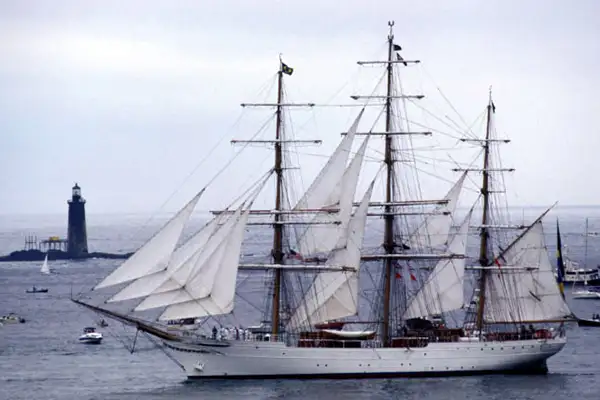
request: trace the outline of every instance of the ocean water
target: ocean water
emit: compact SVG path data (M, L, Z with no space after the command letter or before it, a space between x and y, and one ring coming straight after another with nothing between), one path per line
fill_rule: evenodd
M598 398L596 383L600 380L599 348L600 328L568 327L568 344L561 352L549 360L549 374L544 376L487 376L447 378L297 381L290 380L256 381L187 382L182 371L147 339L139 335L134 353L129 351L134 335L131 330L111 321L109 327L100 329L106 337L100 346L85 346L76 341L84 326L94 324L98 317L72 303L69 297L88 290L104 276L119 264L118 260L94 260L50 263L57 274L42 276L39 263L0 263L0 314L16 313L27 319L27 323L0 326L0 399L99 399L217 399L230 398L253 399L414 399L518 399L576 398L580 400ZM135 249L155 230L160 221L148 222L145 216L102 216L88 215L89 246L91 250L123 252ZM56 234L62 236L66 233L65 216L0 217L0 254L22 247L25 235L35 233L41 238ZM570 257L582 262L584 258L583 231L586 216L590 217L590 231L600 231L600 209L556 209L545 227L551 254L555 242L554 217L560 217L563 241L568 247ZM600 311L600 300L569 300L575 314L585 318ZM589 265L598 265L600 238L589 238L587 256ZM25 290L33 285L50 288L48 294L26 294ZM267 238L258 236L254 244Z

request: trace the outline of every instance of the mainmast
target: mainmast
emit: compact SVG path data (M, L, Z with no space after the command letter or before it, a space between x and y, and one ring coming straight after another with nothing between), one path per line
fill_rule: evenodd
M490 170L489 165L490 141L491 137L491 115L494 108L491 96L491 89L487 108L486 134L483 145L484 149L484 154L482 174L482 183L481 192L483 199L482 224L480 234L480 243L479 262L482 267L489 266L488 245L489 234L488 229L488 218L490 203L489 192L489 174ZM487 273L487 269L482 269L481 272L479 288L479 299L476 324L478 332L482 332L483 319L485 300L485 290Z
M275 211L282 211L282 195L283 179L282 156L282 116L283 84L283 63L280 59L280 65L278 73L278 89L276 115L276 131L274 149L275 147L275 163L274 167L276 178ZM277 335L279 331L281 283L282 270L277 268L274 272L272 307L272 335ZM284 259L283 246L283 225L280 223L282 216L279 212L274 215L274 231L272 255L274 264L283 264Z
M395 254L394 231L394 225L395 215L403 214L395 211L394 207L411 204L441 204L447 201L408 201L402 202L394 199L394 180L395 174L393 136L420 135L430 136L433 132L427 131L403 131L399 129L395 131L392 123L393 113L392 107L394 99L405 99L418 100L424 98L424 95L394 94L393 68L394 64L401 64L405 66L421 63L419 60L404 60L398 52L402 49L399 45L394 44L394 38L393 31L394 21L389 21L388 48L387 61L358 61L358 65L368 65L385 64L387 77L387 91L385 95L359 95L351 96L354 100L362 99L373 100L385 99L385 132L357 132L356 135L379 135L385 137L384 161L386 168L385 202L379 203L370 203L371 206L383 206L384 210L383 216L385 221L383 246L384 255L362 256L362 260L374 260L379 259L383 260L384 275L383 273L382 320L381 336L384 347L389 345L390 335L392 278L394 274L393 267L394 260L405 259L413 259L418 257L411 254ZM426 255L433 258L446 258L448 255ZM380 214L368 214L372 215L382 215Z
M384 208L385 217L384 238L384 249L386 254L392 254L394 251L394 216L390 205L393 200L394 165L393 158L393 147L392 136L389 134L392 130L392 106L393 64L391 63L393 52L393 29L394 21L389 21L387 79L387 92L385 106L386 119L385 122L385 141L384 162L386 165L386 177L385 202L387 203ZM384 346L388 345L389 341L390 306L392 274L393 270L393 258L386 258L384 261L384 275L382 329L382 339Z

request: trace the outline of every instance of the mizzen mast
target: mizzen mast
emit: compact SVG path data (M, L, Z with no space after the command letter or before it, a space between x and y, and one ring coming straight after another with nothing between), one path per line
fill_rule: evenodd
M480 236L479 263L481 267L481 271L478 288L478 293L477 308L475 320L476 329L481 335L484 322L484 314L486 298L486 292L485 292L488 270L492 263L490 251L490 228L512 228L521 229L525 227L521 226L506 226L490 224L490 215L491 199L490 195L494 193L490 188L490 174L496 172L513 172L515 168L493 168L490 158L490 146L495 143L510 143L509 139L498 139L492 138L492 116L495 112L495 107L490 90L486 114L486 133L484 139L460 139L464 142L474 142L483 146L483 165L481 169L471 168L455 168L454 171L482 172L482 185L480 191L482 198L482 222L480 228Z

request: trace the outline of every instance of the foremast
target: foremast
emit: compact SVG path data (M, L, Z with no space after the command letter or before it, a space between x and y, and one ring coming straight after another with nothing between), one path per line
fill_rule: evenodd
M273 247L272 252L273 264L284 264L283 241L283 224L281 224L282 215L279 213L282 209L283 167L282 169L282 145L281 141L282 135L282 122L283 80L283 69L285 64L280 60L279 70L277 74L278 86L276 116L276 129L274 149L275 149L275 163L274 168L276 179L275 208L274 223ZM272 302L272 333L275 337L279 332L281 287L282 273L282 269L275 269L274 272Z
M289 224L284 219L284 215L292 213L284 208L284 175L285 169L283 157L284 145L296 143L307 143L320 144L321 140L286 140L284 129L284 108L289 107L313 107L314 103L285 103L284 98L284 75L292 75L293 69L284 63L280 56L277 77L277 103L243 103L241 107L276 107L275 115L276 127L274 140L234 140L233 143L246 143L250 142L263 143L272 143L274 147L274 171L276 180L275 185L275 199L274 210L265 210L267 215L273 215L273 220L267 224L273 225L273 245L271 253L272 265L247 265L248 269L273 269L271 308L271 331L273 336L279 335L281 303L282 281L285 261L284 244L284 225ZM262 223L250 223L247 225L262 225ZM253 214L261 214L261 210L250 213ZM216 214L221 211L212 212Z

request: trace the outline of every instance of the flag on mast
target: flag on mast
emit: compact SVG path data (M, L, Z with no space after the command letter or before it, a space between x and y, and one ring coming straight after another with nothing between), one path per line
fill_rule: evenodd
M281 62L281 70L284 74L291 75L293 74L294 69L285 64L286 63Z
M558 218L557 220L557 250L556 254L557 260L557 283L559 287L560 293L564 299L564 280L565 270L564 261L562 255L562 245L560 232Z

